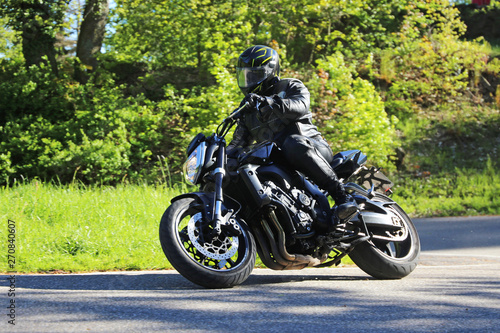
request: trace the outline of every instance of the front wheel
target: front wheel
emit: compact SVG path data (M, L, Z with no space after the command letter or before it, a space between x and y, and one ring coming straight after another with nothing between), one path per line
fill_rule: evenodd
M166 210L161 219L159 231L162 248L168 260L177 271L186 278L196 284L209 288L228 288L239 284L246 280L253 269L256 258L255 242L246 225L240 221L236 221L242 233L238 236L225 235L225 232L215 237L211 236L211 226L202 219L202 213L203 205L199 204L195 198L188 197L174 201L170 207Z
M392 234L387 231L381 231L369 230L370 232L374 231L379 237L357 245L349 255L355 264L366 273L378 279L397 279L402 278L408 275L416 268L418 259L420 252L420 242L417 231L412 221L400 206L395 203L390 206L390 208L395 217L403 227L397 234ZM372 200L384 202L393 202L387 197L377 193ZM359 194L366 195L366 193L360 193Z

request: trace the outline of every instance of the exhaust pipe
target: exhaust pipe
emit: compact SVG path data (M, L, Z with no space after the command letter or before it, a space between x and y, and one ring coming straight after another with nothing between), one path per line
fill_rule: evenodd
M272 225L276 230L277 235L275 235L265 218L261 220L261 225L265 234L269 241L273 258L270 257L269 254L264 254L263 260L270 261L275 268L268 266L273 269L287 270L302 269L306 267L310 267L317 266L326 261L327 255L320 259L315 258L309 255L293 254L288 253L285 246L285 234L283 229L278 221L277 217L273 209L270 209L268 215L270 221ZM266 243L264 246L262 239L263 235L259 231L257 237L263 251L269 253L269 248Z

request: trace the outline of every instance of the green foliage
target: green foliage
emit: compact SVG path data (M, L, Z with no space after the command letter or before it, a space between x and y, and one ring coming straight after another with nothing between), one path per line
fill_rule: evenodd
M139 96L135 98L124 96L122 87L116 85L114 80L105 73L97 73L93 81L83 85L68 78L62 79L55 77L42 63L42 67L30 67L30 75L15 75L12 80L3 81L0 85L4 90L2 97L5 107L4 124L0 129L4 139L0 144L0 152L4 166L2 170L3 181L8 177L38 177L49 179L56 177L65 182L71 181L75 177L87 183L91 182L114 183L121 181L126 176L133 179L148 177L153 180L158 176L159 168L156 164L159 156L170 156L174 160L182 141L174 136L184 132L183 121L176 112L180 110L178 98L170 91L171 96L156 105Z
M386 88L386 104L390 113L405 117L414 112L430 106L446 103L453 103L472 97L473 102L480 103L482 99L480 88L481 75L492 72L497 77L500 73L499 68L493 63L488 62L491 50L488 44L477 41L472 42L460 40L466 29L459 16L459 11L454 7L449 6L448 0L412 3L407 5L407 12L400 30L396 35L393 48L383 50L379 53L380 65L376 69L372 67L372 75L383 82Z
M70 88L72 83L67 80L55 76L48 66L41 62L40 67L34 66L26 69L21 61L4 59L0 61L0 88L3 94L0 94L0 105L3 111L0 115L0 121L14 120L29 115L38 115L44 117L50 117L59 120L67 120L71 118L71 111L72 103L71 96L66 95L67 89Z
M0 16L6 19L5 25L17 32L22 39L22 52L26 66L37 65L41 63L50 63L52 71L58 73L58 65L56 59L56 51L55 47L56 35L63 27L64 16L68 5L68 0L55 0L51 1L35 0L5 0L0 3Z
M45 1L41 0L3 0L0 6L0 14L8 18L8 25L12 27L17 31L21 31L34 28L35 26L42 27L47 34L53 37L58 32L58 28L63 21L64 16L68 1L66 0Z
M391 177L395 182L395 199L414 216L444 216L490 214L499 214L500 205L497 199L500 191L498 170L500 165L500 153L499 149L500 133L498 126L500 119L499 110L491 107L458 105L454 107L446 105L447 113L440 109L427 111L425 115L401 121L397 126L404 135L401 141L406 154L403 165L398 173L394 173Z
M416 1L412 0L354 1L288 1L261 2L256 0L214 1L117 1L113 11L104 54L99 57L100 69L91 74L86 83L75 81L74 74L82 69L71 53L57 59L45 49L33 55L42 57L37 63L21 57L22 31L31 25L49 39L63 33L69 23L67 1L3 1L0 10L4 16L0 21L7 42L0 42L0 135L0 182L26 177L113 184L125 181L171 182L179 180L186 144L196 132L211 133L218 122L237 106L241 98L234 76L236 56L251 43L269 44L280 52L284 76L300 77L312 92L312 107L317 123L335 151L358 148L366 152L373 163L391 168L388 157L399 143L395 137L396 116L405 121L442 103L496 103L500 108L500 60L491 58L492 51L488 43L480 40L463 41L464 27L456 9L444 0ZM29 5L24 13L20 5Z
M117 5L114 11L113 20L116 31L108 40L109 50L117 60L128 62L143 62L154 68L167 66L176 67L196 67L208 74L210 68L218 66L227 66L231 58L236 56L244 43L244 39L250 27L243 18L245 11L237 5L241 1L217 1L213 2L201 0L191 1L164 1L146 2L138 0L132 1L116 1Z
M453 173L442 173L425 177L414 178L408 177L395 178L398 185L393 198L410 214L415 217L481 215L500 215L500 176L497 171L499 166L488 159L480 172L475 169L461 168L457 167Z
M387 160L388 155L392 154L396 144L394 123L398 120L394 117L389 118L384 109L384 103L372 84L361 78L354 78L354 66L349 66L345 64L343 55L339 52L322 60L318 60L318 73L309 83L314 98L312 102L313 110L317 112L322 122L320 129L324 136L328 140L334 151L353 149L360 149L369 156L370 161L380 166L391 168L391 164Z
M0 36L3 36L0 40L0 59L4 58L5 59L20 59L22 51L20 46L15 44L19 37L19 32L16 31L6 26L8 22L8 19L4 17L0 17Z
M372 0L368 1L308 1L304 0L298 1L281 0L270 2L253 1L243 2L242 7L248 6L248 15L256 43L270 43L273 39L282 48L286 48L291 64L313 64L316 59L332 54L336 51L340 51L350 58L363 57L374 48L386 47L390 44L391 34L399 29L400 13L408 1L385 0L381 1Z
M404 136L402 140L402 146L406 153L403 171L407 174L420 175L426 174L435 175L445 170L451 173L455 171L455 167L466 168L472 170L482 171L489 156L494 164L500 165L500 153L498 146L500 139L500 132L497 127L500 117L498 109L487 107L481 107L458 105L453 108L448 105L446 114L440 109L428 111L425 116L416 117L402 121L397 125Z

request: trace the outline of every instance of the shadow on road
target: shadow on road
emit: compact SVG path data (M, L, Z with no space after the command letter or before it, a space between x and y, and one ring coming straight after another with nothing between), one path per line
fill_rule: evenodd
M210 290L197 287L172 271L149 272L142 274L134 272L67 275L19 275L19 287L29 289L21 290L19 299L24 301L22 325L31 325L33 332L68 332L97 331L101 332L150 331L235 332L334 332L338 331L365 332L387 332L392 331L425 332L433 331L444 332L495 332L499 325L497 299L500 281L471 274L461 275L430 271L414 279L395 280L373 280L354 268L317 270L307 269L299 272L274 272L267 270L258 270L241 286L225 290Z
M16 287L30 289L61 290L164 290L205 289L194 284L187 280L175 271L159 271L154 273L148 272L105 273L71 274L21 275L16 275ZM246 286L264 285L308 281L346 281L367 280L372 278L368 276L324 275L318 274L311 275L311 271L309 270L302 275L297 271L291 275L286 273L266 274L253 274L241 285ZM6 275L0 276L0 286L7 286Z

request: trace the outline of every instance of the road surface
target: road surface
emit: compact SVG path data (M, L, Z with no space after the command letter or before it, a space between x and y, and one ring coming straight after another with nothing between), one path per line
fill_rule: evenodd
M0 332L272 332L500 332L500 217L415 219L416 225L421 237L422 249L420 264L411 275L401 280L374 280L356 267L344 267L281 272L257 268L243 285L227 290L209 290L200 288L186 280L174 271L119 272L61 275L16 275L15 326L9 323L9 276L0 276L0 307L2 311Z

